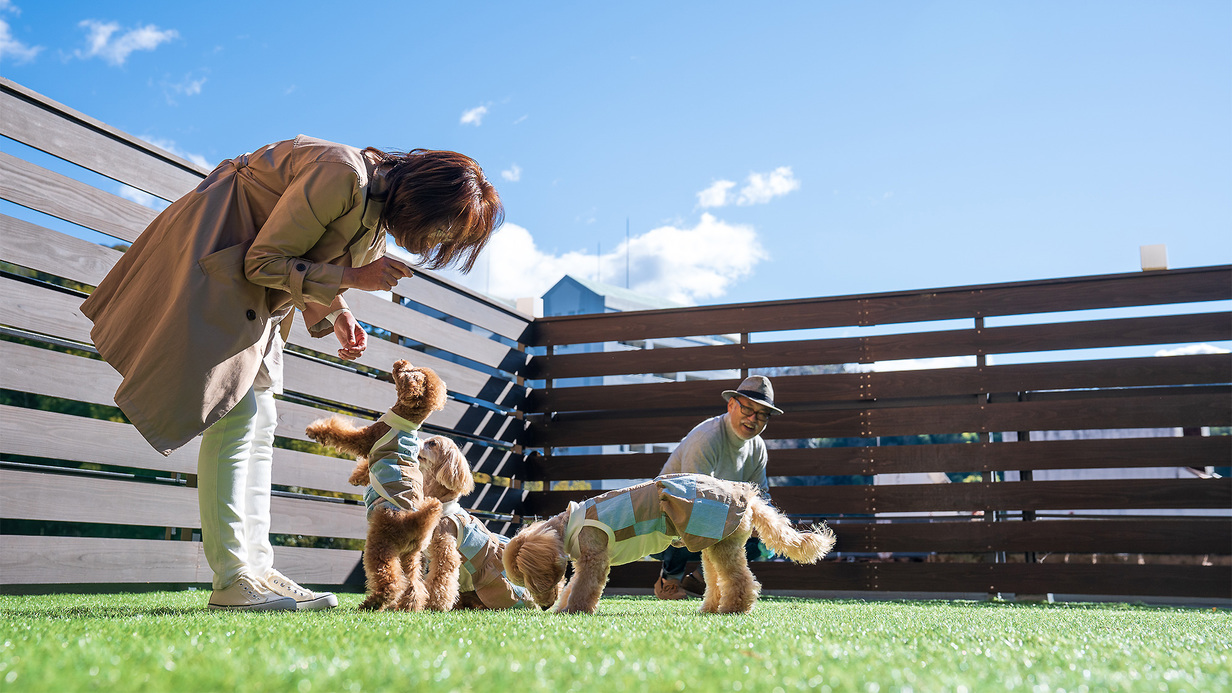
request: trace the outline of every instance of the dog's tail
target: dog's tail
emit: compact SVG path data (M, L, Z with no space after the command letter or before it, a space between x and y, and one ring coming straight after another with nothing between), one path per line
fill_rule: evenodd
M781 514L760 496L755 495L750 498L749 512L752 516L752 524L761 540L771 549L797 563L804 564L814 563L827 554L834 546L836 539L831 529L823 524L812 526L808 531L800 532L794 529L789 519Z

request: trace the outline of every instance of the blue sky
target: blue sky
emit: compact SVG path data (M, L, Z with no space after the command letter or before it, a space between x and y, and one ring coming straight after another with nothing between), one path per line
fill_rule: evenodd
M699 304L783 299L1137 271L1140 244L1166 244L1172 268L1232 263L1232 2L987 2L577 3L243 2L185 3L0 0L0 74L74 109L207 165L300 133L366 147L454 149L476 157L503 195L508 222L466 284L509 298L540 294L565 272L625 285L662 297Z

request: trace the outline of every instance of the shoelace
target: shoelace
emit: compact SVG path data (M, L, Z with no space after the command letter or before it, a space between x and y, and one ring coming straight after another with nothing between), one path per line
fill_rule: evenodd
M269 579L269 581L289 591L302 596L308 596L310 593L305 589L278 575Z

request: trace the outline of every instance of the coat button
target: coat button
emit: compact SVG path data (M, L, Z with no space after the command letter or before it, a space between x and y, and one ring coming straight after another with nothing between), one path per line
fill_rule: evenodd
M307 269L306 264L302 263L298 263L296 266L296 270L301 272L306 270Z
M256 319L256 314L254 310L250 309L246 312L247 319L251 321Z

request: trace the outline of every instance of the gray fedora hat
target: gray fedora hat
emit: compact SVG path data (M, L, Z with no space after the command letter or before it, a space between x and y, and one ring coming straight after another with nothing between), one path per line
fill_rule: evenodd
M772 385L767 377L759 375L746 377L737 390L725 390L722 394L725 402L735 395L739 395L764 406L779 415L784 412L774 405L774 394Z

